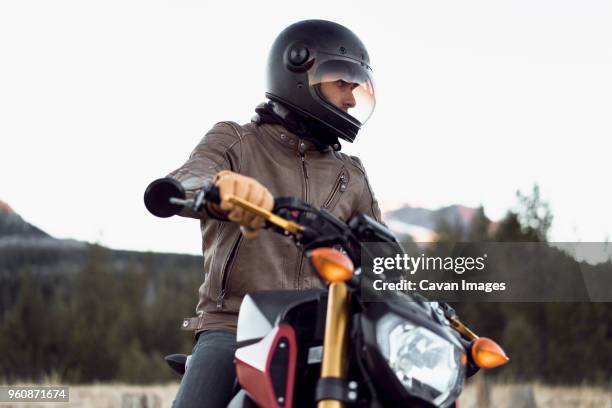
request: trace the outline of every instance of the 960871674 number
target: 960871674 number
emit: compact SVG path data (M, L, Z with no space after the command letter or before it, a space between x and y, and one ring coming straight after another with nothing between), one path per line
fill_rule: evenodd
M2 386L0 389L0 402L40 402L44 401L51 402L65 402L69 401L69 392L68 387L64 386Z

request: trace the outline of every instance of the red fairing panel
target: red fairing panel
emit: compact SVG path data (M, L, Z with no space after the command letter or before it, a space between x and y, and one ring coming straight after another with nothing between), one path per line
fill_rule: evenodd
M280 325L275 328L265 337L257 343L240 348L235 352L237 377L241 386L257 404L264 408L291 408L293 395L297 352L297 344L294 329L288 325ZM270 366L274 352L283 337L288 344L289 352L287 377L284 395L285 399L282 404L277 401L274 391L270 374Z

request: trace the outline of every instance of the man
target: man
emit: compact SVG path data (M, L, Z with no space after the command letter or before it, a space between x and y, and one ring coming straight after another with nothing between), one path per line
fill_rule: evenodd
M213 180L218 187L222 199L231 193L271 211L276 196L294 196L330 211L345 220L358 213L365 213L380 221L380 213L361 162L340 152L339 138L353 142L360 128L373 112L375 101L368 53L356 35L343 26L324 20L308 20L291 25L278 36L271 49L268 60L267 97L269 101L259 106L252 122L242 126L232 122L219 122L203 138L184 165L169 175L182 183L189 196L200 189L205 181ZM223 200L219 206L211 206L203 214L183 213L201 220L205 280L200 288L196 317L184 320L182 328L196 331L197 341L175 401L175 406L225 407L230 400L235 374L233 363L237 315L243 296L250 292L269 289L305 289L321 285L312 275L302 253L285 237L263 229L264 221Z

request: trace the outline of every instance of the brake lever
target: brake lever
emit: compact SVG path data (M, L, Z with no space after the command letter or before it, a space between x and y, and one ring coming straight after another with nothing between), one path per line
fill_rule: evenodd
M259 206L253 204L241 198L229 194L225 199L230 203L235 205L246 211L261 217L270 224L274 225L291 234L298 235L303 234L305 230L303 226L297 223L279 216ZM206 203L220 204L221 198L217 186L208 181L192 200L171 199L171 202L182 205L187 205L197 212L203 209Z

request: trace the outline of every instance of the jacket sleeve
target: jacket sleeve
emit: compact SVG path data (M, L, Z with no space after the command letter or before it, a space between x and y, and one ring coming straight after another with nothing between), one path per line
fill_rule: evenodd
M365 169L360 159L351 155L351 159L355 162L362 173L363 173L364 183L362 191L355 208L353 215L361 213L368 215L380 223L383 224L381 213L378 203L375 197L367 176Z
M215 125L202 139L194 149L185 163L167 176L180 182L185 190L187 198L192 198L196 192L201 189L206 181L211 181L218 172L222 170L240 171L240 146L241 136L235 124L228 122L220 122ZM184 209L179 215L199 219L207 217L205 212L197 213L189 209Z

